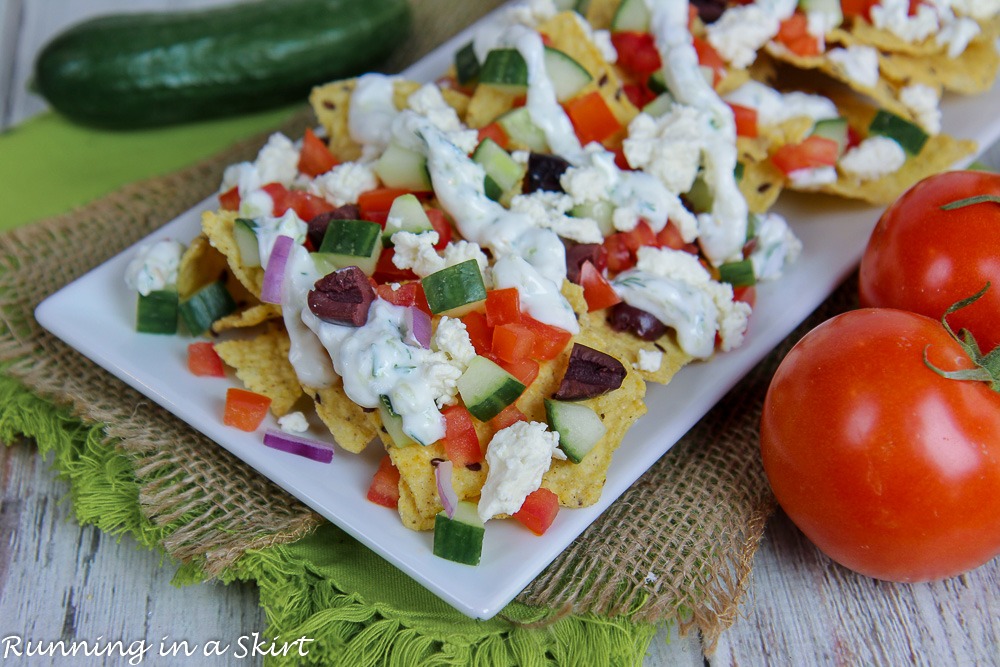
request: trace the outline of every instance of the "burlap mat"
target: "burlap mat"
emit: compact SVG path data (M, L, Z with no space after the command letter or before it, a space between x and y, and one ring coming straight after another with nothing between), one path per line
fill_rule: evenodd
M127 187L80 210L7 233L0 240L0 315L5 325L0 341L0 359L11 364L6 370L34 392L70 406L83 419L107 424L106 432L133 463L140 489L139 501L144 514L158 525L172 527L162 546L177 561L199 563L208 575L217 575L247 550L293 541L310 532L323 519L220 448L41 329L33 319L33 309L45 297L122 250L215 191L225 165L252 157L267 136L262 134L187 170ZM608 614L635 612L633 619L652 622L672 621L700 630L708 647L735 621L739 601L748 590L754 554L774 504L758 456L757 427L766 386L784 352L811 326L854 305L854 290L843 286L813 317L747 376L734 390L542 573L517 599L528 604ZM396 67L413 60L499 2L453 3L435 0L416 3L416 37L394 61ZM296 137L315 120L305 108L279 130Z

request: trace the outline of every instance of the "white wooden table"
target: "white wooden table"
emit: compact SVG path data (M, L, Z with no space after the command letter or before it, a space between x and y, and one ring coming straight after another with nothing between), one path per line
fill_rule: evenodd
M84 658L3 658L4 638L115 640L158 642L187 640L193 647L215 639L230 643L266 628L254 585L202 585L179 589L169 584L174 568L160 566L160 556L140 549L130 536L117 539L76 523L67 499L68 485L57 479L29 441L0 448L0 663L35 665L97 664ZM816 550L780 512L770 523L755 564L753 587L734 626L724 633L713 656L704 656L698 637L676 638L663 628L652 642L644 665L901 665L1000 665L1000 602L997 597L1000 562L996 560L972 573L942 583L914 585L889 584L858 576L832 563ZM53 33L87 16L108 11L221 4L223 0L0 0L0 130L44 109L44 102L24 89L35 53ZM259 665L259 660L237 660L231 653L227 658L147 659L143 664ZM986 160L1000 167L1000 146L993 147Z

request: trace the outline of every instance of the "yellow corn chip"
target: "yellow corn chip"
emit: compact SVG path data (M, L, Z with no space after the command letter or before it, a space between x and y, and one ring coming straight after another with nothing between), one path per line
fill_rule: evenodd
M328 428L338 444L347 451L354 453L361 452L378 434L377 412L367 412L347 397L338 378L337 384L321 389L305 386L301 387L308 396L314 400L316 413Z
M434 461L446 461L447 457L442 442L437 442L427 446L413 445L406 447L387 446L387 450L394 464L411 492L413 506L417 514L425 518L431 518L443 509L437 490ZM486 476L486 466L482 463L479 470L470 470L464 466L454 466L452 476L452 486L460 500L473 499L478 497Z
M247 267L242 264L239 248L234 235L234 223L238 215L233 211L223 211L215 212L207 211L202 214L202 228L212 246L224 255L232 272L242 285L255 297L259 300L263 283L264 271L261 267Z
M897 53L880 53L880 70L883 76L892 81L900 88L915 83L920 83L964 94L978 94L989 90L996 78L1000 61L1000 56L991 42L974 42L957 58L949 58L946 53L923 57Z
M212 324L212 332L221 333L229 330L243 328L250 328L274 319L280 319L282 315L280 307L275 304L259 303L240 310L229 316L219 319Z
M405 479L401 477L398 485L399 493L397 508L404 526L412 530L419 531L434 529L435 521L434 515L429 516L425 516L419 513L416 505L414 495Z
M743 176L738 185L747 202L749 211L755 213L764 213L772 207L784 187L785 175L769 160L758 162L744 162Z
M289 340L286 331L277 328L253 339L238 339L217 343L214 348L225 363L234 368L237 376L249 390L271 398L271 410L275 416L280 417L287 414L302 394L302 390L292 365L288 360Z
M612 20L622 0L591 0L585 14L585 17L595 30L602 29L610 29Z

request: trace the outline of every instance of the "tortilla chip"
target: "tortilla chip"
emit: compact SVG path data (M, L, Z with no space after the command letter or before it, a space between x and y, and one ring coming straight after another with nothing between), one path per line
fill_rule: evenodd
M212 246L206 235L202 234L194 238L182 256L178 272L178 291L180 298L184 299L208 284L221 280L223 281L238 307L257 305L260 301L245 288L230 269L226 257Z
M886 29L878 28L861 17L854 17L848 27L834 31L830 37L830 41L842 44L859 44L873 47L883 54L896 54L920 58L929 57L934 59L947 58L948 43L938 43L935 33L920 42L909 42ZM998 33L1000 26L999 19L996 18L979 22L982 31L971 39L970 46L991 46Z
M470 100L466 117L466 123L471 128L477 129L485 126L492 122L501 115L512 109L519 94L497 89L488 85L478 85L475 90ZM512 149L523 149L527 147L514 141L512 145Z
M237 213L232 211L223 211L215 212L207 211L202 214L202 228L212 246L224 255L232 272L242 285L259 301L263 283L264 269L260 267L247 267L242 264L239 248L234 235L234 223L237 217Z
M401 477L398 485L399 495L397 507L403 525L408 528L415 531L432 530L435 524L435 520L434 516L424 516L418 512L413 494L405 479Z
M271 398L271 411L277 418L287 414L302 394L302 390L297 377L288 357L290 343L287 333L282 329L277 328L253 339L238 339L217 343L214 348L225 363L234 368L237 376L249 390Z
M765 213L772 207L783 189L785 181L785 176L769 159L759 162L744 162L743 176L738 185L747 202L748 210L753 213Z
M600 29L610 29L612 20L622 0L591 0L585 14L585 17L595 30Z
M894 82L897 87L901 88L914 83L922 83L930 86L964 94L978 94L989 90L996 78L1000 62L1000 56L991 42L974 42L957 58L950 58L945 54L923 57L918 57L897 53L880 53L880 70L883 76Z
M405 447L387 446L387 450L394 464L400 473L401 481L405 481L411 494L414 511L422 517L432 519L434 515L443 509L437 490L434 461L446 461L447 457L442 442L437 442L427 446L413 445ZM464 466L454 466L452 476L452 485L459 499L464 500L478 498L482 486L486 479L486 467L483 463L479 471L473 471Z
M347 397L338 378L337 384L321 389L304 386L300 387L308 396L314 400L316 413L328 428L338 444L347 451L358 454L378 435L377 412L367 412Z
M257 303L218 320L212 324L212 332L221 333L229 330L243 328L250 328L274 319L280 319L282 315L280 307L275 304Z

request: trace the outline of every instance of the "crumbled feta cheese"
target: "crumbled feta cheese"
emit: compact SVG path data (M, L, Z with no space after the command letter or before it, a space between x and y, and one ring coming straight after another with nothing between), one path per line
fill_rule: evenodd
M843 21L843 15L838 5L835 11L812 10L807 13L807 32L818 40L820 53L825 49L825 37L834 29L840 26Z
M982 32L980 25L973 19L962 17L946 23L936 35L937 43L948 46L947 54L951 58L957 58L965 51L972 39Z
M489 289L492 283L491 276L492 273L488 258L477 243L462 240L454 242L449 242L444 249L444 263L445 267L452 266L471 259L475 259L481 271L486 288Z
M588 218L579 218L566 215L567 211L573 206L573 198L569 195L557 192L539 190L527 195L515 195L510 201L510 211L528 216L535 226L550 229L560 236L581 243L602 243L603 236L596 221Z
M478 131L466 129L462 124L455 109L446 102L439 88L435 84L429 83L424 85L407 98L407 104L409 108L428 119L431 123L445 134L446 138L460 148L465 153L472 153L478 144Z
M805 168L794 170L787 175L790 181L796 188L806 189L837 182L837 176L836 168L831 166Z
M901 103L912 113L921 127L931 135L938 135L941 130L941 111L939 107L939 93L934 87L920 83L914 83L903 88L900 92L899 98Z
M621 206L614 209L612 216L612 224L615 230L621 232L625 232L632 231L638 224L640 217L635 208L631 206Z
M762 126L778 125L790 119L800 117L809 117L815 121L838 118L839 113L835 104L824 96L797 91L782 93L767 85L756 81L749 81L726 95L724 99L730 103L756 109L758 124Z
M774 213L768 213L763 216L759 216L755 247L750 257L753 266L755 278L759 281L773 280L780 277L784 266L796 260L802 249L802 243L794 234L783 217Z
M486 481L482 488L478 509L479 518L485 522L499 514L513 514L518 511L528 495L540 487L543 475L550 467L552 458L565 459L565 454L558 448L559 434L548 430L545 423L521 421L499 431L494 435L487 448L486 457L488 472Z
M938 12L933 6L922 3L917 5L915 14L911 16L909 12L910 8L909 0L882 0L870 7L871 22L875 27L886 30L910 43L921 42L939 30Z
M702 153L706 145L706 133L711 130L707 125L706 116L696 108L680 104L674 104L669 112L657 118L645 113L638 114L628 126L628 136L623 143L624 154L630 165L643 170L659 179L672 193L684 193L690 189L697 175L701 162Z
M540 24L551 19L559 12L553 0L526 0L515 4L509 8L507 16L509 21L521 24L531 28L535 28Z
M427 358L423 365L426 385L415 389L428 392L433 397L438 408L455 403L458 392L457 381L466 370L467 364L461 365L452 361L444 352L438 352Z
M431 342L431 349L445 353L452 362L461 367L463 371L477 354L472 344L465 325L460 319L442 316L438 323L437 327Z
M637 360L635 367L640 370L652 373L658 372L662 364L663 352L656 350L648 350L639 348Z
M125 283L144 297L153 291L163 290L170 286L176 285L180 260L185 250L185 245L167 238L154 242L140 245L134 257L127 266L125 272Z
M564 192L572 197L573 203L579 204L596 202L605 198L610 184L609 176L606 171L594 166L569 166L560 178L560 184Z
M851 44L846 49L838 47L830 50L826 53L829 60L838 65L843 71L844 76L862 87L871 89L876 87L879 81L879 63L877 50L869 46Z
M866 139L857 146L848 150L838 161L838 169L846 174L857 178L863 181L877 179L894 172L901 168L907 159L905 151L896 141L884 136L874 136Z
M692 284L704 284L711 281L711 276L696 256L690 253L669 248L657 248L650 246L641 246L637 252L637 258L636 269L654 275L671 278Z
M958 14L980 20L985 20L993 18L1000 14L1000 0L951 0L952 9Z
M781 19L757 4L733 6L726 10L718 20L707 26L707 40L724 60L739 69L744 69L754 62L758 50L778 33Z
M344 162L328 172L317 177L308 187L310 193L323 197L338 206L356 203L360 194L378 187L378 181L376 175L371 166L358 162Z
M288 433L296 434L306 432L309 428L309 424L304 414L299 411L295 411L278 418L278 425L280 429Z
M300 151L289 138L280 133L274 133L269 138L266 144L260 151L254 163L254 167L258 173L261 185L276 182L281 183L286 186L290 185L298 175L298 166Z
M394 246L393 263L399 269L410 269L421 278L445 268L445 261L433 247L440 240L437 231L429 231L418 234L404 231L399 231L391 235L391 240Z
M524 150L515 150L511 152L511 157L516 164L523 168L527 168L530 158L530 151Z

